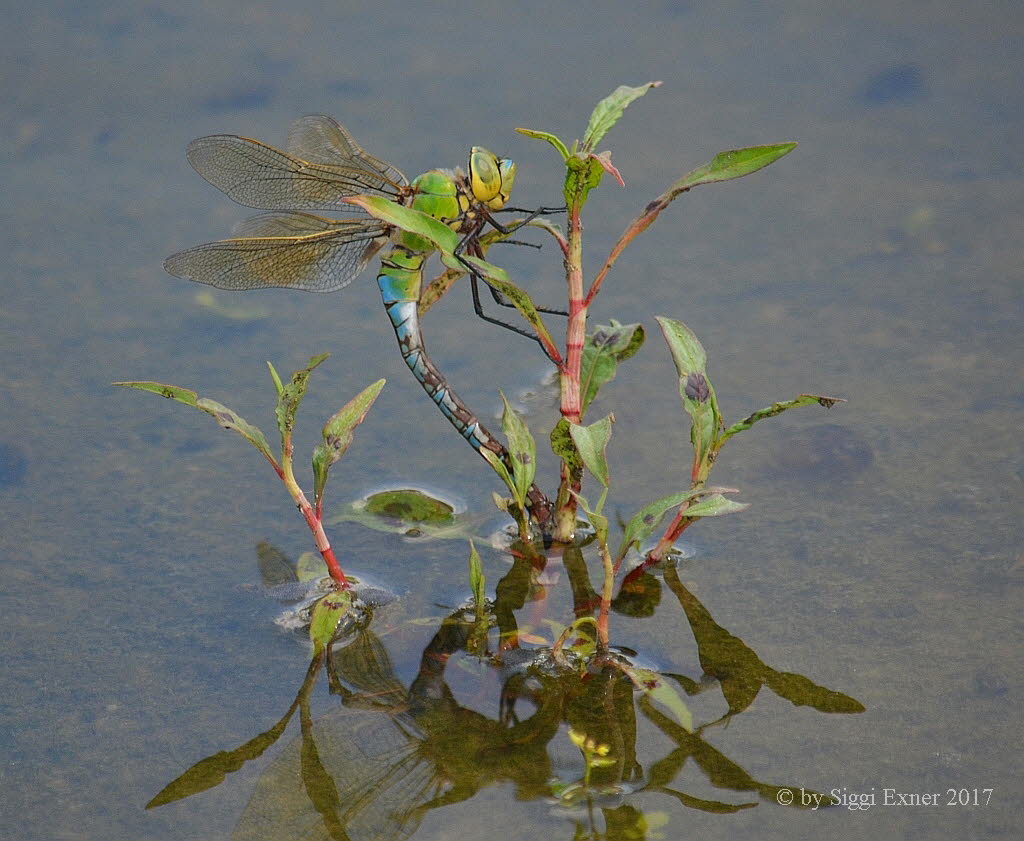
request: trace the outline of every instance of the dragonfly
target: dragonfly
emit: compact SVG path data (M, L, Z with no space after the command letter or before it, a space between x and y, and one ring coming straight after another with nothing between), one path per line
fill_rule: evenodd
M279 287L314 292L334 292L350 284L383 248L377 282L406 365L440 411L479 454L494 453L511 469L509 452L459 397L427 354L418 311L424 264L435 249L430 241L369 216L345 199L361 195L381 197L423 212L448 225L461 236L460 248L481 257L478 236L488 224L504 234L512 231L497 222L491 214L506 208L515 176L516 163L475 145L469 154L468 171L432 169L409 182L399 169L365 152L343 126L327 115L307 115L293 122L284 151L247 137L225 134L197 138L187 146L187 160L200 175L240 205L268 211L237 224L232 238L211 242L173 254L163 264L169 274L227 290ZM529 493L531 513L540 524L550 518L550 503L535 485ZM473 286L474 309L484 318L520 332L525 332L483 314L474 275L467 264ZM322 212L347 214L341 219L324 216Z

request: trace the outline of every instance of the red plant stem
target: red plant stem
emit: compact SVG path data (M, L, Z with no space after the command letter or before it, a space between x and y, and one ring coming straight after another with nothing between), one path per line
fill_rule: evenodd
M351 588L351 583L347 578L338 562L325 532L320 518L302 494L299 507L313 535L318 549L327 565L330 576L341 588L346 590Z

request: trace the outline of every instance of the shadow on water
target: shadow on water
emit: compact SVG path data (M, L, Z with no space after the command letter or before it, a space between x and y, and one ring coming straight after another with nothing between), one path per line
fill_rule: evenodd
M774 670L738 637L723 628L681 580L673 563L666 564L659 579L647 571L625 576L613 607L634 618L652 615L666 588L681 608L697 646L701 676L661 672L688 696L718 689L728 706L723 716L691 726L656 693L639 692L622 664L642 664L641 655L625 649L585 657L570 632L544 644L531 630L553 623L545 616L551 565L564 564L576 618L589 615L597 602L581 547L563 548L556 558L518 543L511 548L514 564L496 587L496 599L479 606L469 602L439 620L409 685L400 680L380 636L389 632L388 606L366 608L361 621L313 659L292 704L272 727L242 745L202 759L158 793L146 808L164 805L214 787L276 743L298 711L300 733L264 769L233 834L236 839L320 838L388 841L412 837L429 811L469 800L488 787L510 783L518 800L535 802L572 825L572 839L643 839L668 819L663 811L650 811L651 795L664 795L685 807L712 813L730 813L755 807L761 802L798 808L834 805L829 796L795 784L761 781L704 736L746 711L764 686L793 704L829 713L864 712L863 705L847 695L819 686L803 675ZM314 719L310 696L324 673L338 707ZM722 792L722 799L688 793L709 787ZM487 716L472 707L487 706L498 713ZM261 569L267 566L268 547L261 548ZM658 738L637 738L641 728Z

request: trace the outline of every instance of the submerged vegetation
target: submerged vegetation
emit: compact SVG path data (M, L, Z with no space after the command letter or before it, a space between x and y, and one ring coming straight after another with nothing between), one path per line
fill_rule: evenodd
M431 171L408 183L399 170L365 153L342 127L327 117L304 117L293 126L287 152L227 134L191 143L188 159L203 176L242 204L273 211L243 222L238 236L175 254L165 265L174 274L228 289L280 286L330 292L349 283L386 244L378 283L403 356L423 389L469 444L491 465L508 491L492 500L515 521L516 538L505 549L514 562L490 598L477 544L469 542L470 600L441 622L409 687L398 680L371 621L376 608L393 600L354 587L332 549L323 525L347 519L414 537L468 537L474 520L418 490L388 490L325 516L324 493L330 468L345 452L384 384L383 379L366 388L328 421L312 457L313 491L310 502L293 474L292 430L310 375L327 355L315 356L285 384L271 365L281 449L276 455L259 429L220 404L180 387L151 382L119 382L197 407L246 439L269 461L304 517L322 561L307 562L301 575L272 547L260 549L265 584L312 580L317 584L290 624L308 627L314 654L302 688L278 724L238 748L204 759L158 794L149 805L157 806L209 788L275 743L298 710L302 739L267 768L237 837L261 837L254 828L275 801L288 810L313 810L331 837L354 836L407 837L429 809L463 800L496 781L512 781L523 798L552 798L576 821L574 838L643 838L661 821L627 802L633 792L662 793L691 808L724 813L757 805L702 799L672 786L687 757L693 759L714 786L780 802L781 787L754 779L703 739L704 733L747 709L764 685L791 702L829 712L862 712L854 699L766 665L743 641L721 628L678 577L673 546L694 522L745 510L734 489L709 483L724 444L762 420L803 405L833 406L836 398L804 393L728 422L722 414L702 344L690 328L669 316L655 317L674 364L691 450L673 494L637 503L614 543L605 509L613 479L607 458L615 415L584 423L599 391L646 342L642 324L589 325L590 309L621 253L679 197L695 187L750 175L794 150L791 141L727 151L677 179L629 223L588 286L582 266L583 207L606 175L623 182L601 142L629 105L661 83L620 87L596 106L581 139L569 145L545 130L518 129L553 146L565 164L564 207L522 210L508 206L516 165L474 146L467 172ZM470 279L475 309L484 319L534 340L558 372L560 416L548 443L560 462L557 490L549 497L537 472L537 443L526 422L502 395L504 444L478 421L427 356L418 317L462 275ZM611 615L650 616L665 586L676 599L696 641L702 677L658 670L640 654L615 646ZM565 269L566 310L540 308L487 257L488 248L527 226L553 237ZM451 660L480 680L498 678L500 715L493 719L458 704L445 676ZM571 590L572 616L549 615L541 593L549 586L542 574L553 557L564 563ZM562 733L581 755L579 774L570 779L552 769L547 746ZM322 671L346 711L313 721L309 696ZM724 713L699 723L684 699L718 684L728 706ZM636 755L638 722L661 732L676 747L658 760ZM485 283L496 303L516 309L525 324L515 325L483 314L478 286ZM395 745L372 762L354 765L364 737ZM564 345L556 342L543 316L567 317ZM423 265L436 252L446 270L424 284ZM311 214L309 210L360 211L356 219L337 220ZM284 780L284 765L298 762L302 771ZM566 212L565 232L546 217ZM513 222L498 222L499 211L520 214ZM526 627L516 614L532 601ZM587 476L597 490L583 496Z

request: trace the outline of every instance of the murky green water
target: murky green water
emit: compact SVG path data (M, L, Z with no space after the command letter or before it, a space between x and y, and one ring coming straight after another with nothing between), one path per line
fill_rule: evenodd
M0 739L0 835L28 839L170 839L253 838L292 808L298 824L272 837L332 837L293 797L302 722L217 788L149 811L143 805L187 767L271 728L292 704L309 663L305 644L272 624L278 605L254 593L256 543L266 540L297 557L309 540L276 478L246 446L188 409L108 387L116 379L158 379L191 386L271 429L265 358L290 371L324 349L334 355L314 376L299 450L312 446L321 419L378 376L390 381L331 485L338 505L395 482L443 489L488 523L494 481L424 398L401 361L369 272L339 296L319 297L280 292L198 300L196 286L164 276L159 264L169 252L224 234L245 215L189 170L182 151L192 137L226 131L280 143L292 118L311 111L335 114L367 148L411 174L456 163L478 142L518 160L517 203L556 203L558 162L549 148L512 132L517 125L578 134L594 102L619 84L664 79L606 138L628 187L604 184L589 205L586 264L595 267L629 219L670 181L725 148L794 139L802 146L763 174L686 195L620 261L598 300L594 317L647 322L658 313L685 320L704 341L722 408L730 418L805 390L846 396L848 404L767 421L726 448L715 481L741 488L749 511L690 530L697 553L679 569L680 585L773 673L794 673L863 702L866 713L829 716L763 688L748 709L704 734L668 787L704 801L758 804L730 815L713 813L652 787L678 743L638 712L636 791L606 806L617 838L648 816L648 837L1014 838L1019 831L1021 644L1021 347L1021 9L1006 2L943 9L930 4L646 4L630 12L618 6L301 3L39 4L10 18L3 34L5 168L0 460L0 630L4 660ZM409 695L440 620L467 596L465 541L411 540L348 522L331 529L343 561L406 594L372 629L390 660L391 688ZM521 746L494 751L470 796L415 813L415 839L572 837L581 813L553 806L537 788L545 762L566 783L581 772L562 717L554 735L532 754ZM604 391L595 412L615 411L611 510L628 517L639 504L678 488L686 450L671 361L655 335ZM468 297L457 289L426 317L429 348L470 404L487 418L506 394L534 387L545 369L536 348L474 319ZM657 666L699 682L703 665L679 597L664 585L653 617L612 616L614 638ZM321 682L309 695L308 722L334 780L349 780L353 746L395 747L394 715L342 707ZM428 734L497 721L502 680L460 656L444 674L454 705L415 725ZM719 785L694 753L723 756L759 784L877 794L873 809L800 810L776 806L764 792ZM557 256L509 248L500 261L540 299L557 302ZM914 794L993 788L988 806L884 806L883 788ZM441 768L441 793L468 776L444 751L403 784L410 790ZM720 680L689 700L698 723L727 711ZM565 574L551 587L554 616L572 608ZM510 571L503 555L484 553L490 583ZM549 428L556 409L531 402L531 426ZM392 787L379 810L402 811Z

